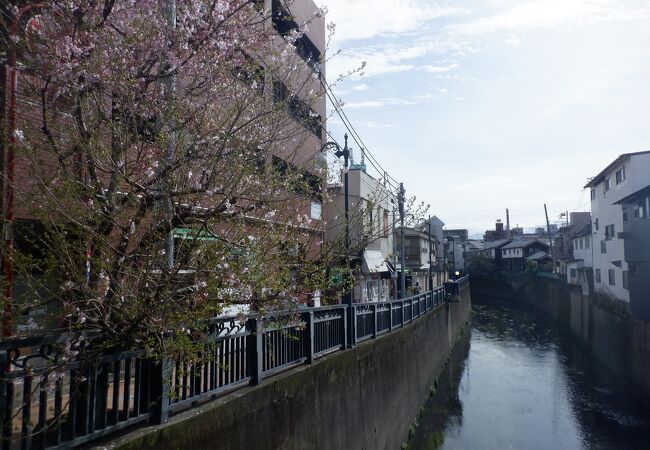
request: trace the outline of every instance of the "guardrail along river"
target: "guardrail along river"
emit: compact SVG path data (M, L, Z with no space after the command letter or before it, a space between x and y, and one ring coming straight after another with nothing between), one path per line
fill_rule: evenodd
M572 343L569 335L552 327L540 316L517 305L497 304L481 305L481 299L474 299L471 333L458 344L447 367L440 377L436 393L428 400L407 444L410 449L650 449L650 405L642 403L595 366L583 349Z

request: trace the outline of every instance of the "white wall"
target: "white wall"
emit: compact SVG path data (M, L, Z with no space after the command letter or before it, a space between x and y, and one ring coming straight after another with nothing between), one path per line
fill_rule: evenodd
M612 168L606 175L610 180L610 191L604 192L605 181L600 182L595 188L595 198L591 202L593 237L592 246L593 256L594 286L596 291L609 292L620 300L629 302L629 291L623 287L623 271L628 271L628 266L625 261L624 248L624 241L616 236L619 232L623 232L623 219L621 206L614 203L626 196L650 184L650 154L633 155L625 159L618 165ZM613 224L615 228L615 236L606 241L606 253L601 253L601 241L605 240L605 226ZM616 171L625 166L626 179L617 186L615 177ZM608 270L614 270L615 285L609 285ZM621 267L616 267L612 262L621 260ZM596 276L596 270L600 270L600 283ZM596 230L596 220L599 224Z

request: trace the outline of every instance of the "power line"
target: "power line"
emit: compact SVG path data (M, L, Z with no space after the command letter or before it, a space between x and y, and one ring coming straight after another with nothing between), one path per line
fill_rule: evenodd
M331 88L326 80L321 80L322 84L326 91L326 94L335 111L343 123L350 133L353 139L361 148L365 149L366 154L368 157L371 164L380 174L396 183L400 182L391 176L381 165L378 160L374 157L361 137L352 124L346 113L339 105ZM396 185L391 187L397 189ZM387 180L389 184L391 183Z

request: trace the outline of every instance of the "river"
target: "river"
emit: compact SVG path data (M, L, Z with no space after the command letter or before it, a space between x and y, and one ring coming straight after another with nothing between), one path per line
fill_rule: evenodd
M447 367L438 380L437 391L427 401L407 443L408 449L475 449L479 450L502 449L532 450L541 449L650 449L650 405L643 404L594 364L583 350L572 342L568 335L553 328L540 315L516 305L474 303L471 332L467 334L456 347Z

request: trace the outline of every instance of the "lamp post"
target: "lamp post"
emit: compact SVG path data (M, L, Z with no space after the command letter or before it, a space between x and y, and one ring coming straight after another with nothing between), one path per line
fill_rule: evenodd
M346 266L348 270L348 274L346 277L346 282L349 282L350 260L350 250L349 221L349 186L348 171L350 155L350 151L348 147L348 135L344 134L345 144L343 149L335 142L331 141L324 144L321 150L328 148L335 149L334 155L338 158L343 158L344 162L344 239ZM348 308L348 345L352 346L353 327L354 325L352 310L352 293L346 286L346 291L344 301Z

